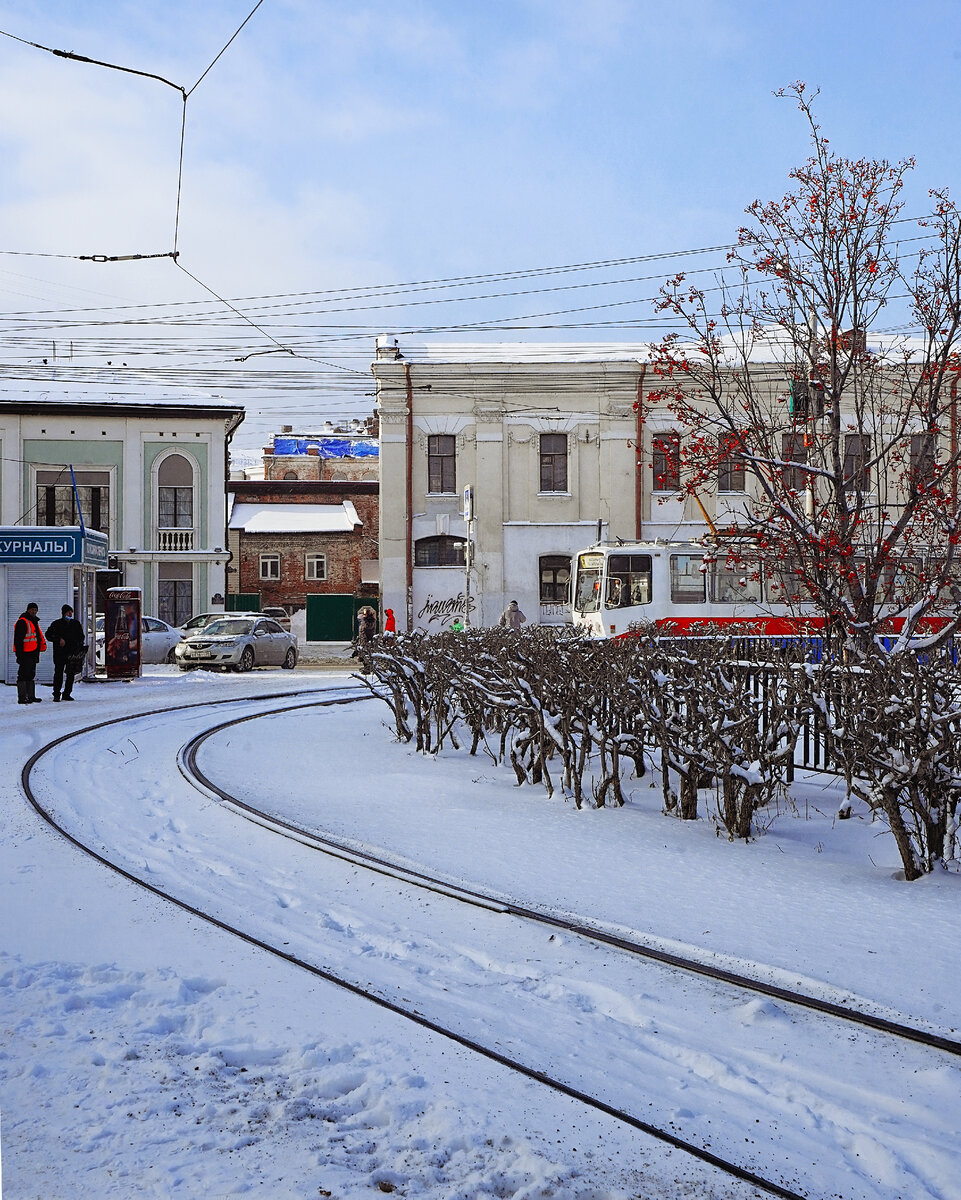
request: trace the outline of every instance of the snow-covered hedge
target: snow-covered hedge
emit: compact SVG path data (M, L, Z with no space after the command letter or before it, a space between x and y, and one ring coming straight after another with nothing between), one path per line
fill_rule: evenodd
M828 761L846 777L848 794L862 798L890 825L909 880L956 858L961 770L961 674L950 647L928 654L876 652L852 666L820 644L722 636L685 639L640 630L631 638L597 642L568 629L535 627L515 633L497 628L431 635L416 633L380 638L359 649L366 685L390 705L397 737L432 755L447 745L488 753L495 762L512 766L518 785L535 784L572 798L576 806L622 806L626 779L644 774L646 758L659 767L665 812L686 819L697 819L700 805L730 839L750 839L761 815L790 784L798 738L816 729Z

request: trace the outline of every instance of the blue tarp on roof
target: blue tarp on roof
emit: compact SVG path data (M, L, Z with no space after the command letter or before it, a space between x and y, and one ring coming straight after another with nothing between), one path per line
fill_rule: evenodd
M379 457L379 446L377 441L367 439L330 437L314 438L274 436L274 455L306 455L310 448L316 448L319 457L329 459L344 458Z

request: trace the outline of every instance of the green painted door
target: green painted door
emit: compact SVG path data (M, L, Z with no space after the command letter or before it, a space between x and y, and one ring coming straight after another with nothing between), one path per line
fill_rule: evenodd
M355 600L352 595L334 594L311 594L306 597L306 634L307 640L313 642L335 641L350 642L355 634Z
M261 598L260 593L229 593L226 598L226 612L256 612L260 611Z

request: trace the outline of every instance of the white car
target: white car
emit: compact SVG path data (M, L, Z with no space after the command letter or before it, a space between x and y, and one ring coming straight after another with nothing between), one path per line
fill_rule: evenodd
M175 660L182 671L197 667L212 667L227 670L248 671L257 666L274 665L293 670L297 661L297 638L271 619L253 614L231 613L184 637L175 648Z
M142 664L175 663L174 649L181 639L181 630L155 617L141 616L141 660ZM104 616L99 614L96 618L96 664L102 669L105 665L105 649Z

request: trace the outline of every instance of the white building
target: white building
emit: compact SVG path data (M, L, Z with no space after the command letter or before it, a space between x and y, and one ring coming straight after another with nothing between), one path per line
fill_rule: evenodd
M495 625L508 601L516 599L530 622L557 623L568 620L567 585L572 554L597 540L599 525L604 538L689 538L705 533L705 519L694 501L684 497L658 460L671 453L669 412L644 412L647 346L549 344L411 345L381 336L374 365L381 436L380 552L383 606L393 608L399 628L442 629L464 611L466 600L464 487L470 485L474 496L473 563L470 576L471 624Z
M227 405L80 400L50 392L45 398L0 399L0 526L77 526L81 513L86 527L108 534L109 569L97 574L98 595L108 586L141 587L144 611L178 625L196 611L224 605L227 552L225 509L226 458L230 437L245 417L243 409Z

